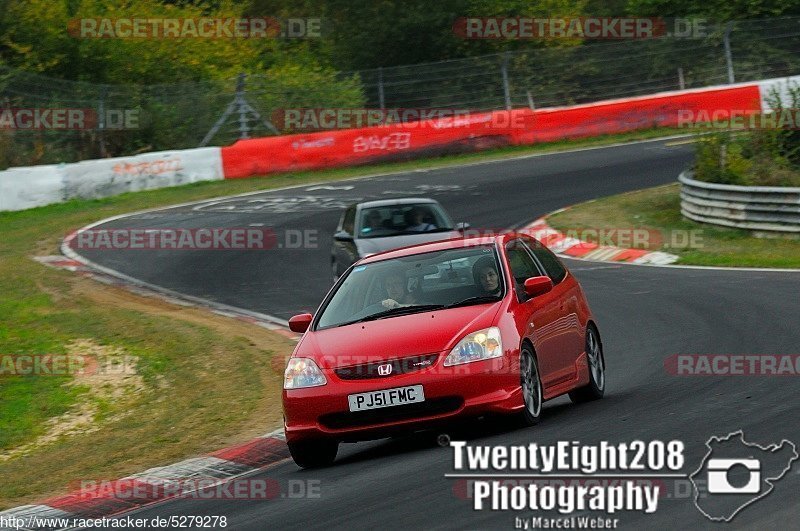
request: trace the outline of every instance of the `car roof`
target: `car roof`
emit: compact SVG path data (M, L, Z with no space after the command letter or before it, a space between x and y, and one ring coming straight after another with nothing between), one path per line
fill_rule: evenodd
M518 233L510 232L497 235L481 236L459 237L414 245L377 253L359 261L360 264L365 264L423 253L491 244L491 245L498 244L503 245L509 240L519 235Z
M404 198L396 198L361 202L354 205L355 206L363 208L381 207L396 205L417 204L417 203L426 204L439 204L436 200L428 198L410 197L406 197Z

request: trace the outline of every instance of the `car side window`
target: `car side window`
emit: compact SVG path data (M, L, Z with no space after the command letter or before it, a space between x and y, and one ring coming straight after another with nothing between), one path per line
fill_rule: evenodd
M354 235L355 227L355 207L351 207L347 209L344 215L342 223L342 230L346 232L351 235Z
M531 238L524 239L526 245L542 266L555 285L562 281L566 275L566 269L555 254L538 241Z
M506 245L506 253L514 281L515 288L520 299L523 300L527 298L524 291L524 283L526 279L542 275L542 273L524 244L519 240L513 240Z

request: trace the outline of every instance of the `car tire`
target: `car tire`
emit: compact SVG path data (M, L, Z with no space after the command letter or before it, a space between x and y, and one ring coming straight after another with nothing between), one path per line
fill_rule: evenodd
M520 380L523 402L523 410L522 417L526 426L533 426L540 421L543 399L543 388L537 360L535 355L530 347L526 345L522 347L520 354Z
M587 362L589 367L590 381L588 385L570 392L569 395L573 403L581 403L601 399L604 395L606 381L605 370L606 369L603 351L599 333L594 325L590 324L587 328L586 337L586 348Z
M338 442L334 441L320 440L307 441L287 443L291 456L295 463L302 468L306 469L313 468L319 468L331 465L334 461L338 452Z

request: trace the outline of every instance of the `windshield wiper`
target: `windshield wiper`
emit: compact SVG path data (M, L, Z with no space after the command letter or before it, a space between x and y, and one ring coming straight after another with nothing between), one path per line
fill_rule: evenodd
M399 231L393 231L395 232L390 232L374 234L368 234L360 236L360 239L366 239L379 238L392 237L406 234L405 232Z
M402 315L443 308L445 306L441 304L427 304L423 305L419 305L405 306L388 309L368 316L359 320L361 321L366 321L375 320L398 315Z
M344 326L356 323L381 319L395 316L415 313L443 308L446 306L439 304L428 304L426 305L418 305L398 307L389 309L361 318L336 325L337 326Z
M455 230L451 227L439 227L424 231L404 230L400 230L393 233L387 234L375 235L370 237L385 237L389 236L412 235L420 235L451 231Z
M491 302L495 302L501 300L501 297L492 295L484 295L482 296L476 296L470 297L460 301L444 306L447 308L453 308L457 307Z

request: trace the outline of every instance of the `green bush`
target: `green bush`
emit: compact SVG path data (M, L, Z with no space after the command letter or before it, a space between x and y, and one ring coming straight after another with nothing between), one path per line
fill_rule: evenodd
M698 143L695 167L695 178L708 182L749 186L800 186L800 130L787 128L765 128L742 131L734 131L710 134L702 138ZM787 85L788 102L781 98L776 89L767 98L768 104L779 117L781 113L797 113L800 108L800 87L796 83Z

